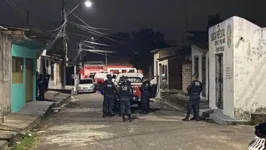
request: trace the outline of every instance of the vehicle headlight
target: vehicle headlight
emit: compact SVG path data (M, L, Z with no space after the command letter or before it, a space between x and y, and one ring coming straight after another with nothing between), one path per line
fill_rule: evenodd
M94 88L94 85L92 85L91 88Z

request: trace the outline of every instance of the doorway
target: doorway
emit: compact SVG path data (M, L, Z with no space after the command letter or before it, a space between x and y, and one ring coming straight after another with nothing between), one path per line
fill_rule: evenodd
M216 105L218 108L223 109L223 54L216 54Z
M25 83L26 88L25 101L28 102L33 100L33 59L31 59L27 58L26 61L26 85Z
M202 87L203 85L202 96L205 97L206 97L206 56L202 56L202 69L201 67L202 73Z

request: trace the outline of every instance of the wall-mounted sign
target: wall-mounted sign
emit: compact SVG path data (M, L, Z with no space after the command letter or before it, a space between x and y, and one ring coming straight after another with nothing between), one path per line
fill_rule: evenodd
M228 48L230 48L232 43L232 29L230 23L227 27L227 44Z

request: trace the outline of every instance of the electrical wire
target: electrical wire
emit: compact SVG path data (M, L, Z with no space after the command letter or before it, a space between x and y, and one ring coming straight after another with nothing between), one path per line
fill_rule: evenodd
M91 44L96 45L104 46L111 47L110 45L100 43L88 41L86 40L83 42Z
M103 33L99 34L99 31L98 33L94 31L90 30L89 30L86 28L85 28L81 25L71 22L69 22L70 24L80 29L89 33L97 36L102 37L109 40L117 43L128 44L128 43L123 42L115 40L106 36L100 34L105 34Z
M99 28L93 27L89 25L83 20L74 13L72 12L74 11L70 11L67 9L69 13L67 14L71 14L79 20L89 28L96 30L110 30L112 29L103 28Z
M61 26L59 32L58 32L53 40L53 41L50 42L46 48L47 51L50 50L57 40L62 34L65 34L65 31L63 32L64 29L67 21L66 19L65 21Z

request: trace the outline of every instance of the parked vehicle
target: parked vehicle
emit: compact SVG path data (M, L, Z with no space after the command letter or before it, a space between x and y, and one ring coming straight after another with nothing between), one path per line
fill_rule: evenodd
M106 79L108 73L106 72L98 72L100 73L96 73L94 77L94 84L96 85L96 89L99 89L102 85L103 83Z
M130 82L131 82L131 84L133 91L133 96L131 100L131 105L138 104L139 108L140 106L140 100L141 98L140 87L142 83L143 74L139 73L120 73L122 74L118 74L116 78L114 83L117 88L119 88L119 86L122 81L122 77L127 77Z
M92 92L94 93L96 91L94 82L92 78L87 78L85 79L81 79L79 84L78 87L78 93L83 93Z

